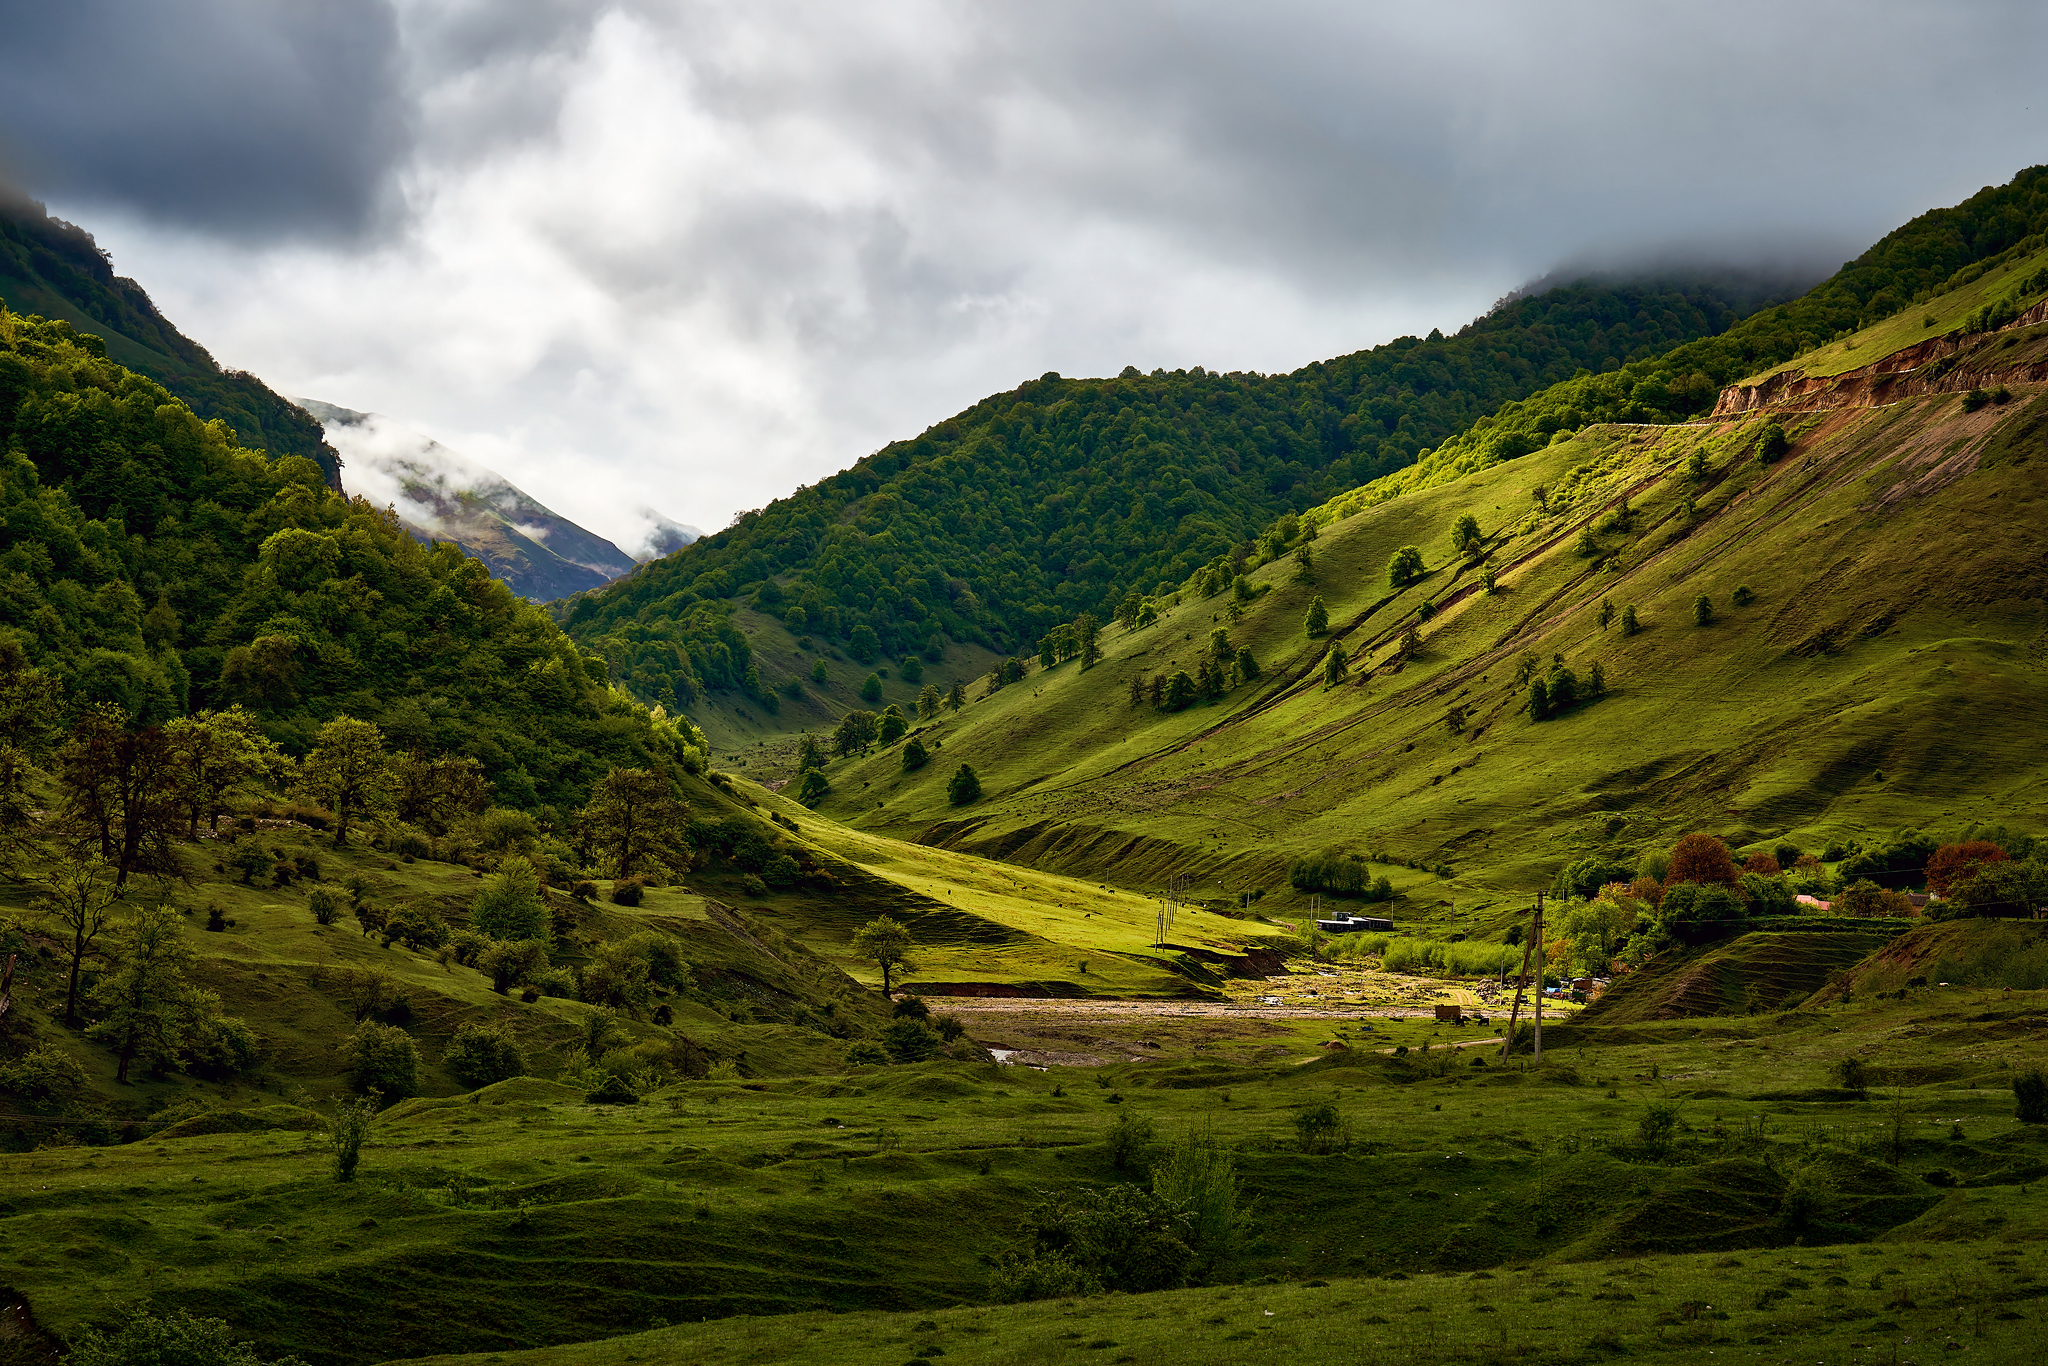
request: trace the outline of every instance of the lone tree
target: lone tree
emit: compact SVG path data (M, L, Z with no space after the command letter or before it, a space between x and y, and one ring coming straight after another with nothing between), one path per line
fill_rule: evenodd
M1422 577L1426 571L1423 555L1419 547L1409 545L1401 548L1392 555L1388 563L1388 581L1391 587L1402 588Z
M1348 658L1342 644L1333 644L1325 656L1323 671L1324 685L1332 687L1342 683L1348 675Z
M1469 513L1461 515L1454 525L1452 536L1454 549L1460 554L1469 555L1478 549L1484 539L1476 517Z
M871 704L880 702L883 694L881 682L877 674L871 672L864 681L859 691L860 697Z
M867 923L855 934L851 946L855 954L876 964L883 976L883 994L887 999L892 993L893 974L899 970L906 974L915 970L910 954L916 946L908 927L885 915Z
M952 684L946 695L945 705L948 710L956 713L962 709L967 703L964 683L956 679Z
M1304 622L1305 635L1314 637L1326 634L1328 627L1328 614L1323 598L1319 595L1312 598Z
M1761 464L1771 464L1789 451L1791 444L1782 425L1775 420L1766 424L1760 432L1755 445L1756 460Z
M1692 614L1695 625L1701 627L1711 625L1714 615L1711 599L1703 594L1696 597L1692 606Z
M1624 607L1620 614L1620 628L1624 636L1632 636L1638 633L1641 629L1636 607L1632 604Z
M1685 836L1673 847L1663 885L1667 890L1683 883L1725 886L1738 889L1742 886L1740 873L1726 845L1718 837L1698 832Z
M688 804L673 795L666 775L642 768L615 768L599 781L580 817L585 833L613 870L614 879L628 879L650 859L675 864L682 855L682 844L690 813Z
M924 767L929 762L929 754L920 739L913 736L903 748L901 759L902 768L906 772L913 772Z
M391 798L390 762L382 731L375 724L343 716L322 726L316 736L314 747L301 766L300 785L306 793L324 802L336 813L335 846L344 847L352 818L383 807Z
M531 863L523 857L514 856L503 861L497 873L487 878L474 903L471 918L471 928L495 940L547 940L551 934L551 918L540 894L540 880Z
M807 733L800 738L798 754L798 772L804 772L825 767L826 758L822 747L814 736Z
M976 800L983 794L977 775L971 766L963 762L948 781L948 796L953 805L966 805Z

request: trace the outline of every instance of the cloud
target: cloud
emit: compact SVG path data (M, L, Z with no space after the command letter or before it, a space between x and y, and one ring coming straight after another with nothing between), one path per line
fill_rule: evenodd
M396 10L389 53L363 8L333 124L370 129L352 156L319 160L335 129L278 120L276 145L308 144L302 214L331 201L334 229L320 239L285 221L254 236L178 205L119 159L73 172L98 188L88 225L188 332L283 389L401 416L624 546L644 537L649 504L711 527L1041 371L1111 375L1126 365L1276 370L1473 317L1505 291L1566 261L1596 266L1693 257L1826 270L1903 220L2040 160L2048 121L2034 88L2048 23L2034 6L1841 3L1683 7L1477 0L1456 6L1144 4L746 3L413 3ZM207 100L162 138L203 150ZM165 79L160 102L176 114L194 81Z

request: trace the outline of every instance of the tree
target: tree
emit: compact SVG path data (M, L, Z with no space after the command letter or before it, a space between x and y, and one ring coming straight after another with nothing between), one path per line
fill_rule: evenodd
M27 654L12 636L0 637L0 869L8 869L32 847L31 832L39 820L29 784L50 751L57 727L57 683L47 672L29 666Z
M798 754L798 768L800 773L825 767L826 757L817 739L806 732L799 741Z
M1692 616L1695 626L1702 627L1711 625L1714 615L1711 599L1703 594L1696 597L1692 606Z
M1312 638L1326 634L1328 627L1328 613L1323 599L1319 595L1312 598L1304 620L1305 634Z
M1402 588L1424 576L1426 569L1423 555L1419 547L1410 545L1399 548L1389 559L1387 573L1389 585L1395 588Z
M1620 626L1623 636L1632 636L1641 630L1636 608L1633 604L1623 607L1620 616Z
M882 686L878 675L871 672L863 682L859 690L859 697L871 704L878 703L882 697Z
M1167 711L1176 712L1184 709L1195 701L1199 694L1195 679L1184 670L1178 670L1164 682L1160 705Z
M883 711L878 721L878 736L880 743L885 745L893 743L904 735L908 728L907 720L897 704L891 702Z
M917 701L918 719L927 721L935 717L943 703L943 696L934 684L926 684L921 690Z
M470 1022L457 1027L443 1055L443 1065L464 1084L474 1089L526 1074L526 1059L522 1048L506 1025Z
M1765 424L1755 442L1755 455L1759 464L1771 464L1789 451L1791 444L1781 423L1774 420Z
M108 1046L117 1058L117 1082L127 1084L132 1063L139 1060L152 1072L166 1071L183 1063L190 1048L219 1017L219 997L189 983L185 974L195 957L182 937L182 916L167 906L141 909L122 929L115 952L116 967L88 994L100 1017L87 1031L89 1037Z
M1121 600L1115 615L1116 622L1127 630L1134 627L1144 600L1137 590L1133 589L1128 591Z
M488 807L490 787L479 761L465 756L446 755L436 758L417 753L402 755L393 760L391 771L395 792L395 808L399 819L420 826L434 834L445 834L458 820L481 813Z
M1076 619L1074 626L1078 638L1081 668L1085 670L1092 667L1100 658L1099 637L1100 624L1092 614L1083 613Z
M1696 832L1681 839L1672 849L1663 882L1666 892L1681 883L1689 883L1740 888L1740 874L1726 845L1718 837Z
M351 1086L359 1094L377 1093L385 1099L398 1099L416 1094L418 1090L419 1056L416 1044L403 1030L373 1021L366 1021L358 1025L345 1044L343 1050Z
M1606 681L1603 667L1600 662L1596 661L1590 665L1588 678L1585 690L1585 698L1589 701L1601 700L1606 694Z
M945 701L948 710L956 713L962 709L966 704L965 686L960 680L955 680L948 691Z
M879 721L874 713L861 710L846 712L834 732L834 744L838 754L843 757L866 752L875 742L879 734Z
M171 843L178 832L178 765L167 735L158 727L129 730L125 712L111 703L97 703L83 710L59 756L68 817L96 835L101 856L114 864L119 886L135 871L176 872L177 866Z
M1940 846L1927 864L1926 881L1928 889L1938 897L1947 898L1955 886L1970 877L1984 864L2006 862L2011 856L1997 844L1986 840L1969 840Z
M943 658L945 645L944 635L934 630L928 638L922 651L923 657L927 663L936 664Z
M848 636L848 650L858 662L864 665L872 665L880 654L880 641L875 631L865 624L855 625Z
M1257 680L1261 675L1261 671L1249 646L1242 646L1237 649L1235 657L1235 669L1240 682Z
M1696 944L1719 937L1738 927L1748 914L1748 905L1739 892L1739 878L1736 887L1715 883L1682 882L1667 886L1660 904L1659 921L1665 931L1682 942Z
M1605 630L1613 620L1615 612L1609 599L1602 597L1598 613L1598 624L1600 629Z
M856 956L875 963L883 977L883 993L886 999L891 995L893 974L900 972L906 974L916 970L910 956L916 946L909 929L899 922L888 917L879 917L863 926L854 936L850 947Z
M1479 549L1483 542L1483 537L1476 517L1470 513L1461 514L1454 525L1452 536L1454 550L1459 554L1470 555Z
M1293 580L1300 583L1315 583L1315 567L1312 546L1305 540L1296 549L1293 556L1296 566Z
M690 816L689 803L675 796L667 775L643 768L614 768L593 788L592 797L579 815L579 822L615 879L629 879L649 862L661 862L679 871L689 867L685 835Z
M392 796L390 762L381 729L372 723L343 716L320 727L313 748L300 768L300 787L336 813L335 846L345 846L348 832L354 818L386 807Z
M799 787L797 798L799 802L807 807L815 808L830 791L830 785L824 774L815 768L805 771Z
M830 680L829 670L826 661L821 657L814 661L813 665L809 672L809 676L814 684L821 686L828 684Z
M1551 714L1548 683L1544 678L1538 677L1530 681L1526 708L1532 721L1542 721L1548 719Z
M1323 680L1326 687L1333 687L1342 683L1348 675L1348 657L1344 648L1340 643L1333 643L1326 653L1323 663Z
M551 937L551 918L540 894L540 880L532 864L526 858L514 856L505 860L496 873L487 878L473 905L471 925L477 932L496 940L546 940Z
M174 755L180 796L188 815L188 833L196 837L199 821L206 818L210 832L217 833L219 816L226 810L229 797L245 785L282 772L287 761L281 751L263 734L253 713L238 705L222 710L205 710L195 716L172 719L164 728Z
M335 1180L346 1183L353 1179L367 1135L373 1124L380 1097L373 1093L354 1100L341 1101L325 1127L324 1136L334 1155ZM209 1358L204 1366L214 1366Z
M966 805L978 799L983 794L977 775L971 766L963 762L948 781L948 798L953 805Z
M929 753L919 738L912 737L904 747L901 761L904 772L914 772L925 766L929 761Z
M88 856L61 859L49 874L46 889L37 905L53 923L52 933L69 965L63 1019L68 1028L79 1025L78 1004L82 966L97 951L95 942L111 921L112 911L122 895L115 869L103 858Z
M1756 596L1753 589L1746 585L1739 585L1731 595L1731 605L1737 608L1744 608L1752 604Z

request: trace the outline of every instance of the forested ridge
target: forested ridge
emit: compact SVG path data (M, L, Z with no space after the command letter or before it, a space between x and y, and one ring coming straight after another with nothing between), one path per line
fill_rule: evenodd
M68 306L109 344L114 359L162 383L204 419L226 421L242 445L279 456L298 455L313 460L332 483L338 480L339 461L317 420L246 371L223 371L206 350L182 334L162 315L135 280L115 275L109 259L86 230L47 215L42 205L0 185L0 302L23 314L54 314Z
M883 450L613 585L553 609L639 696L673 706L691 706L706 690L737 689L767 698L748 678L752 655L730 612L741 599L784 618L795 631L848 642L861 659L919 649L936 633L1005 650L1030 647L1050 626L1088 610L1106 616L1127 591L1178 581L1280 517L1398 468L1503 403L1584 370L1612 370L1726 327L1760 298L1753 283L1673 279L1627 282L1585 280L1503 303L1453 336L1409 337L1282 376L1185 370L1076 381L1048 374Z
M664 748L655 719L608 687L602 662L584 657L541 609L524 603L453 545L420 546L387 510L333 493L313 463L297 455L275 460L236 444L225 422L204 422L160 384L106 360L97 340L65 325L0 310L0 632L10 689L32 674L60 696L59 722L105 703L138 729L209 709L244 706L287 755L307 753L322 725L344 716L377 723L397 751L475 760L498 803L510 806L578 804L610 765L651 763Z

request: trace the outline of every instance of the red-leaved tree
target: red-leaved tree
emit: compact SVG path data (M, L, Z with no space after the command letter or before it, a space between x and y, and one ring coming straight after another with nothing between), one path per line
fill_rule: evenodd
M1719 838L1703 833L1694 833L1683 838L1673 847L1664 886L1667 890L1682 883L1716 884L1741 889L1740 873L1727 847Z
M1936 895L1946 899L1953 887L1965 880L1981 865L2009 861L2009 855L2002 847L1989 841L1973 840L1940 846L1930 860L1926 872L1927 887Z

